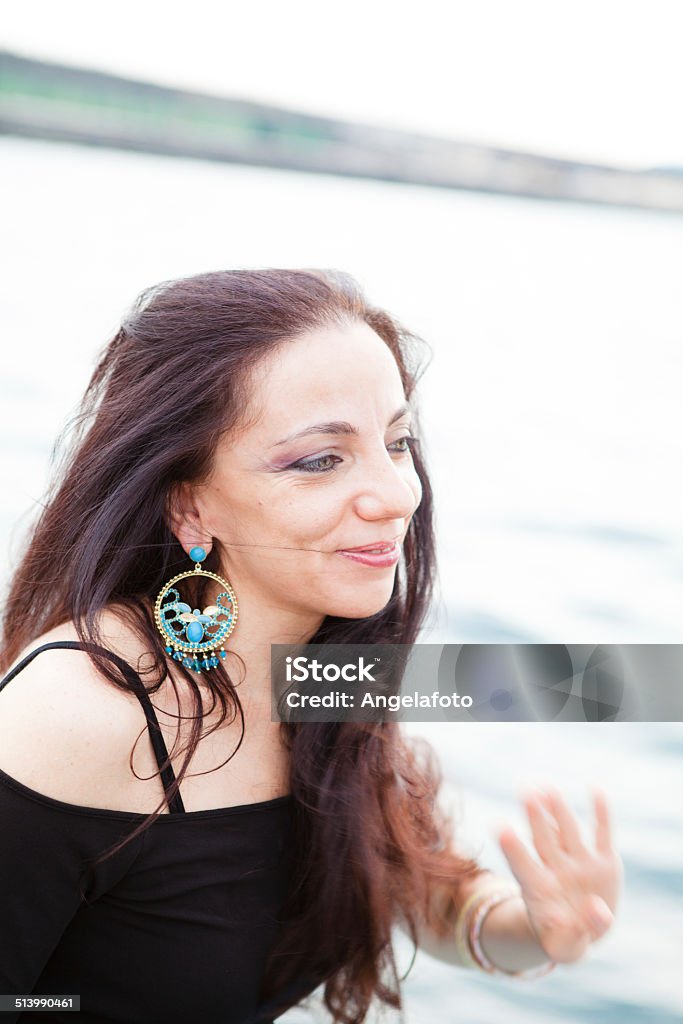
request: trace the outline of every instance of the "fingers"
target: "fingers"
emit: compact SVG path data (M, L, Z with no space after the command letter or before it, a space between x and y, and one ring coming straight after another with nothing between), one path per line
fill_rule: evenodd
M572 855L576 855L585 851L577 820L568 806L561 793L556 788L549 788L546 793L542 795L541 799L543 803L554 816L559 828L559 841L566 852Z
M596 787L593 791L596 821L596 847L599 852L604 853L609 853L612 847L612 842L610 818L606 797L604 791Z
M559 832L544 810L542 802L533 795L529 795L524 801L528 816L535 846L543 862L550 866L556 863L561 852Z
M543 878L543 869L533 858L522 841L511 828L505 828L500 832L498 837L501 848L509 864L513 874L520 885L527 892L533 892L539 885Z

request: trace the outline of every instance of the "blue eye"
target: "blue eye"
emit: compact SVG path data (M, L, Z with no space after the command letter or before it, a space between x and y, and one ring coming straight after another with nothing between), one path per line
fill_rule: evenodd
M332 454L326 454L304 462L293 463L289 468L295 470L300 470L305 472L326 473L334 470L336 463L344 461L340 457ZM417 438L410 436L405 436L400 438L390 446L390 449L402 455L410 452L412 447L413 443L417 442ZM407 447L396 448L395 445L400 445L405 442ZM329 460L333 460L330 465Z

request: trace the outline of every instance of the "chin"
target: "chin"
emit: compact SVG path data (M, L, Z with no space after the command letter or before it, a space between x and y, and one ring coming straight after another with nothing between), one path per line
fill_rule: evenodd
M345 595L337 594L335 600L328 605L325 610L326 615L343 618L356 619L368 618L381 612L386 606L391 598L393 591L393 577L388 581L365 587L358 585L351 594Z

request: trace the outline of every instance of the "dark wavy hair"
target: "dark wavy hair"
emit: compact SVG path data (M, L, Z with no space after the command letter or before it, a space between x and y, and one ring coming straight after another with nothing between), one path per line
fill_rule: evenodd
M169 503L175 485L206 479L220 435L238 426L248 404L250 372L263 356L302 333L335 324L364 321L384 340L396 360L408 402L413 402L425 343L386 312L369 304L354 278L338 271L267 268L211 272L163 283L143 291L99 359L79 411L67 428L51 487L10 586L4 616L0 668L5 671L30 642L57 625L73 621L82 643L102 644L97 618L106 606L116 605L145 644L146 674L159 673L148 689L153 694L169 676L163 643L152 619L151 604L167 579L185 568L188 558L169 527ZM272 998L309 976L325 982L324 1003L338 1024L361 1024L374 998L397 1009L402 1005L391 928L401 918L416 942L420 922L446 936L450 923L443 901L434 900L435 887L447 885L457 901L462 883L483 870L474 859L459 855L451 844L452 823L436 804L441 776L430 746L406 739L395 723L281 723L289 758L298 853L279 938L266 967L262 990ZM380 612L362 620L327 616L309 643L415 643L430 603L435 579L433 500L416 424L413 458L423 497L410 523L390 600ZM194 697L194 719L185 757L174 786L138 828L98 860L108 858L151 825L182 782L201 736L202 700L193 673L174 662ZM223 665L203 680L221 709L219 728L229 714L244 719L237 691ZM99 673L125 691L130 685L103 654L87 651ZM205 567L218 572L222 546L215 540Z

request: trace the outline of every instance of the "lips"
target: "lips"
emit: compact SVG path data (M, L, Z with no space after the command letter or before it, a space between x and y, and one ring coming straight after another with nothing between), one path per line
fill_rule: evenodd
M396 542L396 538L389 540L367 545L360 547L355 547L343 549L338 549L347 552L363 552L380 554L389 552L393 549Z
M395 566L400 556L400 548L398 542L395 540L387 544L378 544L361 548L340 550L337 552L341 557L359 564L380 569L386 569Z

